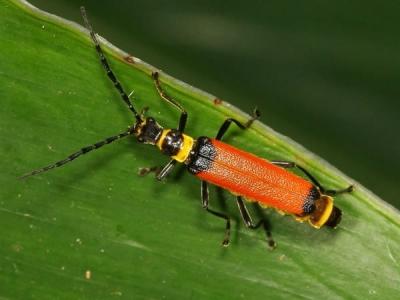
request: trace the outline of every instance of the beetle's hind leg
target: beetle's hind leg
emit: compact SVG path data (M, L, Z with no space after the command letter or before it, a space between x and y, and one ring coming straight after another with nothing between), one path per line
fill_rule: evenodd
M269 161L273 164L281 167L286 169L289 168L296 168L303 172L311 181L314 185L318 187L322 194L330 196L334 196L339 194L348 193L352 192L355 186L351 185L346 188L338 190L332 190L324 188L314 176L310 174L307 170L293 162L287 161Z
M275 242L272 238L272 236L267 224L266 220L262 219L257 223L255 225L254 223L241 196L237 196L237 204L244 223L248 229L257 229L262 226L265 232L268 245L272 250L276 247L276 243Z

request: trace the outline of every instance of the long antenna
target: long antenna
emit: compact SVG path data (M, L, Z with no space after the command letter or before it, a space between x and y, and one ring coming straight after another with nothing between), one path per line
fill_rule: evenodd
M117 135L109 137L103 140L88 146L82 148L78 151L70 155L66 158L42 168L34 170L26 174L22 175L19 179L22 179L48 171L52 169L60 167L74 160L80 156L89 152L100 148L105 145L109 144L115 141L128 136L134 133L133 129L129 128L128 130Z
M141 118L140 116L132 104L129 97L123 88L121 84L112 70L106 58L95 33L88 19L85 8L81 5L81 13L86 27L89 31L92 39L94 43L101 62L109 78L113 83L115 87L119 92L122 99L134 115L137 121L141 123Z

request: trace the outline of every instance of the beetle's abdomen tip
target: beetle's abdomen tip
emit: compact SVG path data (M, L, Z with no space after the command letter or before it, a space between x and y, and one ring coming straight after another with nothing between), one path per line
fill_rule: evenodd
M339 223L340 223L342 216L342 211L338 208L335 206L334 206L330 216L325 225L332 228L336 228Z

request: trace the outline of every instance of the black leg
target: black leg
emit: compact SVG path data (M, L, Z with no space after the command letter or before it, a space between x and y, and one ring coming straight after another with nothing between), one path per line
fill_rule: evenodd
M177 162L176 160L172 159L164 166L158 174L156 174L157 181L158 180L163 180L172 170L176 164Z
M130 135L134 132L131 128L126 131L114 136L109 137L103 140L91 145L82 148L78 151L70 155L66 158L53 164L47 166L33 171L24 175L20 177L20 179L39 174L64 165L74 160L80 156L94 150L98 149L103 146Z
M226 220L226 224L225 235L224 239L222 243L223 246L227 246L229 245L230 237L230 218L225 214L218 212L215 211L209 208L209 195L208 186L207 182L203 181L201 181L201 187L202 207L208 212L216 216L225 220Z
M177 128L180 132L184 132L188 115L184 108L177 102L168 95L162 88L159 79L159 73L157 72L153 72L152 75L156 89L160 97L168 103L175 107L177 109L181 112L178 128Z
M293 162L283 161L269 161L273 164L279 166L283 168L297 168L303 172L320 190L323 194L331 196L336 196L334 195L345 193L349 193L353 191L354 187L355 186L351 185L344 189L338 190L328 190L323 187L314 176L310 174L307 170Z
M159 166L156 166L152 167L143 167L139 168L138 173L139 176L145 176L149 174L150 173L154 172L156 175L156 176L161 172L162 168Z
M256 229L258 228L262 225L266 234L267 244L268 242L269 247L273 249L274 248L276 247L276 244L272 238L271 233L268 228L268 225L265 220L261 220L256 224L254 224L248 211L246 206L245 205L241 196L237 196L237 204L244 223L249 229Z
M170 160L168 163L168 164L163 167L158 166L150 167L145 167L139 168L138 173L139 176L145 176L149 174L150 173L154 172L156 176L156 179L160 180L160 181L164 179L165 177L169 175L173 168L176 164L177 161L175 160Z
M81 13L86 27L89 31L91 37L93 41L101 62L109 78L113 83L115 87L119 92L122 99L134 115L137 121L141 121L140 115L137 112L133 106L128 95L127 95L119 81L113 72L101 48L95 32L94 32L86 14L85 8L82 5L81 9Z
M220 128L216 136L216 140L221 140L223 136L224 135L231 124L232 122L236 124L239 128L244 130L245 129L251 126L252 123L260 117L260 113L256 107L253 112L252 118L248 120L245 124L240 123L238 120L231 118L226 119Z

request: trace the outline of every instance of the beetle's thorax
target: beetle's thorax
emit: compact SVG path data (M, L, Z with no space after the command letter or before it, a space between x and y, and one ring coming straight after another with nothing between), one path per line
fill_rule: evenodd
M194 144L194 139L189 136L184 134L176 129L164 129L162 132L160 137L156 144L162 153L169 156L179 162L183 163L188 159Z
M189 136L184 134L180 131L176 129L165 129L157 123L155 119L151 117L144 118L134 126L134 134L139 142L153 145L157 146L163 154L167 155L179 162L186 162L189 157L195 142L193 138Z

